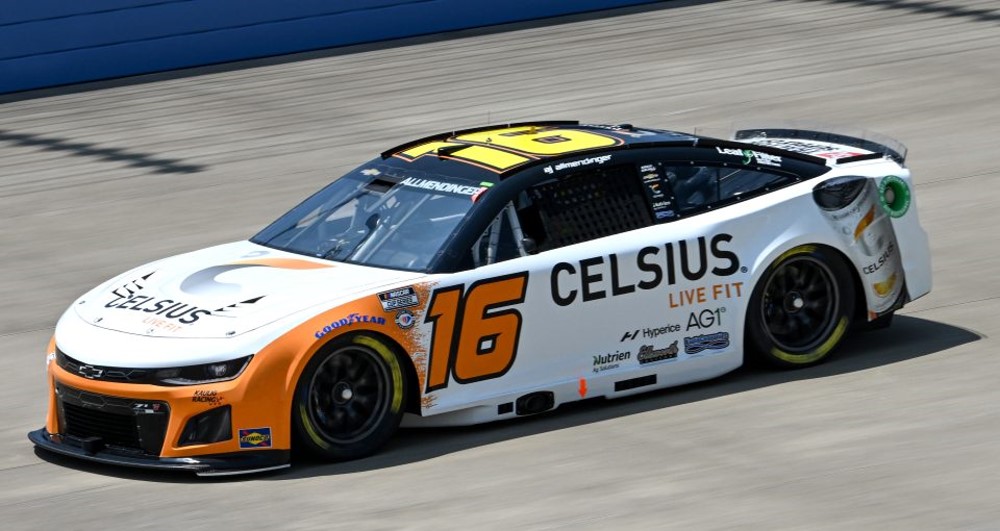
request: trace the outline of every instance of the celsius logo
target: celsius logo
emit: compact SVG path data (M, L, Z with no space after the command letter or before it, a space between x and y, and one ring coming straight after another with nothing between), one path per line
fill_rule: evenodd
M560 306L568 306L579 298L584 302L633 293L637 290L652 290L664 284L675 285L680 275L689 281L697 281L709 274L721 277L730 276L740 270L740 260L736 253L726 248L733 238L730 234L722 233L713 236L709 239L703 236L693 240L683 240L665 244L661 247L644 247L632 258L620 263L617 254L587 258L574 263L560 262L553 267L550 275L551 295L553 302ZM643 278L636 283L625 283L622 278Z
M200 317L213 314L210 310L200 308L181 302L168 299L157 299L151 296L139 295L134 295L130 297L117 297L105 305L106 308L125 309L144 312L162 316L169 319L175 319L182 324L191 324L197 321Z
M327 268L333 266L299 259L262 258L237 261L233 263L209 267L198 271L185 278L180 285L181 291L194 295L230 295L238 293L242 287L238 284L221 282L215 279L226 272L252 267L263 267L283 269L304 270Z

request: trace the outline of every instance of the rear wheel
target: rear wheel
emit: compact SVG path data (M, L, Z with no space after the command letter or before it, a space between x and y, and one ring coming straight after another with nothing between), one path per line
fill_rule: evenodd
M855 297L850 273L843 259L831 249L806 244L786 252L768 267L755 289L751 298L746 329L749 345L760 360L782 367L801 367L815 364L825 359L841 340L849 325L854 309Z
M397 429L401 420L407 383L396 354L385 344L371 336L357 335L346 341L339 341L313 357L301 375L296 390L292 419L297 443L309 453L327 460L348 460L370 455L384 445Z

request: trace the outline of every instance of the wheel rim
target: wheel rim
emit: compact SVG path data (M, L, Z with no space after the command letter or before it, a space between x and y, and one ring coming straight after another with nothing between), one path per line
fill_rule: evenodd
M338 444L348 444L365 438L376 429L388 406L387 392L391 385L389 374L377 353L361 347L354 346L343 348L332 353L320 363L311 380L309 390L309 418L325 439Z
M817 259L805 255L784 261L770 276L765 287L761 303L761 310L765 332L780 350L796 353L803 353L811 351L823 343L835 327L840 303L836 282L829 267Z

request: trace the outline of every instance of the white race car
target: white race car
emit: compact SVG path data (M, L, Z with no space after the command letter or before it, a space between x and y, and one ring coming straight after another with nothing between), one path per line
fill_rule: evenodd
M894 311L931 290L929 246L918 219L903 147L895 142L795 129L744 129L732 141L637 127L542 122L490 127L431 136L390 150L322 189L250 239L160 260L117 277L81 296L60 319L48 351L49 409L45 427L28 435L41 448L93 461L219 474L286 467L292 448L333 460L357 458L377 451L400 426L474 424L540 413L568 402L595 397L614 398L706 379L730 372L752 357L781 366L808 366L826 358L855 323L888 326Z

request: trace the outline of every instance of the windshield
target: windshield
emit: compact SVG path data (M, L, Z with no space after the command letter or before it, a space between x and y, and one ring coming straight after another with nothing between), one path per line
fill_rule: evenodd
M473 205L475 199L485 188L464 180L386 166L366 165L335 181L281 217L250 240L255 243L291 252L337 261L414 271L426 271L434 258Z

